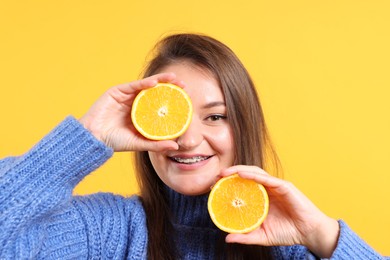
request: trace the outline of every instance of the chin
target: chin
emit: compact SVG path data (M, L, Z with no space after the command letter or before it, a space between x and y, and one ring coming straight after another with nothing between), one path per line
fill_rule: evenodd
M196 173L194 174L190 174L186 175L182 174L168 176L168 178L160 178L166 185L175 191L183 195L192 196L207 194L211 191L211 187L216 183L214 182L215 178L213 174L202 174Z
M211 191L211 185L210 185L206 187L203 184L203 187L194 187L194 186L193 182L192 185L178 185L174 187L170 187L174 190L179 193L183 195L190 196L195 196L207 194Z

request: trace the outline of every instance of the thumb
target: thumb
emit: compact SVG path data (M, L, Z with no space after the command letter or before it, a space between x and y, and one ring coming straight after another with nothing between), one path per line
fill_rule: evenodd
M174 141L169 140L166 140L162 141L149 141L145 143L144 147L146 151L159 152L172 150L176 150L179 148L177 143Z

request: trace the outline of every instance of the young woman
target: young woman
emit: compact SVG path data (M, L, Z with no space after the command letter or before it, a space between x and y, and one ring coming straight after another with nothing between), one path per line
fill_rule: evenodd
M345 259L383 259L351 230L343 221L337 221L325 215L291 184L265 172L271 164L277 163L277 158L270 144L260 104L252 81L246 70L232 51L222 43L208 36L192 34L177 34L163 39L156 47L156 54L146 68L143 79L111 88L101 97L80 120L69 116L28 152L22 156L6 158L0 161L0 259L11 259L243 259L309 259L322 258ZM270 207L268 217L260 228L248 234L225 234L213 225L207 211L207 197L211 187L218 178L237 172L244 178L252 179L266 186L270 199ZM192 99L194 110L192 122L187 131L177 139L166 141L148 141L136 132L129 117L133 100L140 90L153 86L158 82L171 82L182 86ZM137 174L141 191L140 196L124 197L103 193L80 197L71 197L72 190L81 179L108 160L114 151L135 151Z

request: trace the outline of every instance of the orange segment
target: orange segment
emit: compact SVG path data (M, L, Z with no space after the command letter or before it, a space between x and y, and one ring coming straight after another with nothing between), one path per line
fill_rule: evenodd
M183 89L175 85L168 83L158 83L155 87L143 90L137 95L133 103L131 114L132 121L136 129L145 137L152 140L166 140L173 139L183 134L188 128L192 118L192 104L189 96Z
M208 203L208 210L211 218L215 225L222 230L229 233L248 233L259 227L266 217L268 213L269 201L267 193L263 185L259 184L254 181L241 178L238 174L236 174L220 179L213 187L209 196Z

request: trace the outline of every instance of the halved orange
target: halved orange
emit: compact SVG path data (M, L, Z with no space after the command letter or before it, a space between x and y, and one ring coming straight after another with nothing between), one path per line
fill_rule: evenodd
M213 186L208 199L208 209L211 219L218 228L229 233L248 233L258 228L265 219L268 213L269 201L267 193L263 185L256 183L255 181L242 178L237 174L234 174L227 177L222 178Z
M136 97L132 106L131 117L133 124L139 133L145 137L152 140L167 140L176 138L184 133L188 128L191 122L193 109L191 100L187 93L181 88L173 84L167 83L158 83L155 87L149 88L141 91Z

